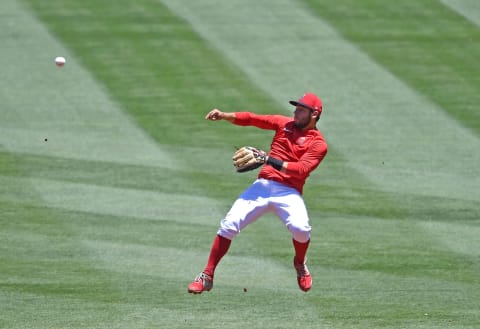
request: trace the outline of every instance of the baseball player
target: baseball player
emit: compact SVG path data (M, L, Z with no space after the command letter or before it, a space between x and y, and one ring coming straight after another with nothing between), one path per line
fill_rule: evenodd
M308 291L312 285L312 278L306 264L306 255L310 240L311 228L307 211L302 197L303 187L308 176L320 164L327 152L327 144L321 132L315 126L322 112L322 102L314 93L307 93L297 101L289 101L295 108L293 118L280 115L261 115L250 112L223 112L218 109L212 109L204 119L214 121L225 120L238 126L252 126L275 131L269 154L251 147L245 147L237 151L232 159L239 172L250 170L262 165L257 179L238 198L221 222L211 248L207 263L204 269L188 287L188 292L198 294L212 289L215 269L230 247L232 240L241 230L267 212L275 213L291 233L295 255L293 261L299 287L303 291Z

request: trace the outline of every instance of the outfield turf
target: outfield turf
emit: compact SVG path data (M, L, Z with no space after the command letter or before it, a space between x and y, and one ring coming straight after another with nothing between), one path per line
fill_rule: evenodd
M101 0L1 0L0 5L1 74L0 95L0 328L476 328L480 328L480 35L480 7L475 0L340 0L278 0L274 1L164 0L115 1ZM273 133L203 120L213 106L229 111L248 109L261 113L292 113L288 101L299 97L306 91L318 92L326 106L319 124L329 143L330 153L305 186L305 197L313 227L309 264L315 287L306 294L298 289L292 264L293 250L288 232L274 216L265 216L237 237L217 270L212 292L190 296L185 288L204 266L218 223L238 194L255 179L255 173L235 174L230 159L235 145L253 145L267 149ZM67 57L66 66L58 69L52 60L57 56Z

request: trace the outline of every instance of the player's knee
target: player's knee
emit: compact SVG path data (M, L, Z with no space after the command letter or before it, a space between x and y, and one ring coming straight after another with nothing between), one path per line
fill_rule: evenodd
M310 240L310 236L311 228L309 225L300 225L302 226L294 225L289 225L288 228L292 235L292 238L301 243L306 242Z
M218 234L230 240L231 240L240 233L240 230L238 226L234 223L225 219L221 221L220 227L216 234Z

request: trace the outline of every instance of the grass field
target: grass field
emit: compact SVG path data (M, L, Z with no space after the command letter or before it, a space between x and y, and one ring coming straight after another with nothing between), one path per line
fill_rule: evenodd
M113 1L103 0L1 0L0 5L1 74L0 93L0 328L480 328L480 3L474 0L340 0L278 0L274 1L164 0ZM237 196L255 179L255 173L235 174L230 159L234 145L249 144L268 149L272 132L204 121L204 114L214 106L229 111L248 109L260 113L292 113L288 102L307 91L317 92L326 104L319 125L329 143L329 155L309 180L304 190L313 228L309 262L315 287L306 294L298 289L291 261L294 253L288 232L274 216L266 216L239 234L217 270L214 290L200 295L189 295L185 288L203 267L220 220ZM67 57L66 67L57 68L52 61L57 56Z

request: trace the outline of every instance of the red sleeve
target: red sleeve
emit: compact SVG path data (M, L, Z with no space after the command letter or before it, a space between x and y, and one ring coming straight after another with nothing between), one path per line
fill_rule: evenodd
M233 123L240 126L254 126L263 129L273 130L277 130L283 122L288 121L292 119L279 115L263 115L257 114L250 112L235 112L235 119Z
M311 147L307 150L297 162L289 162L285 173L294 177L307 177L320 163L326 155L328 150L327 144L323 140L319 140L313 143L312 143Z

